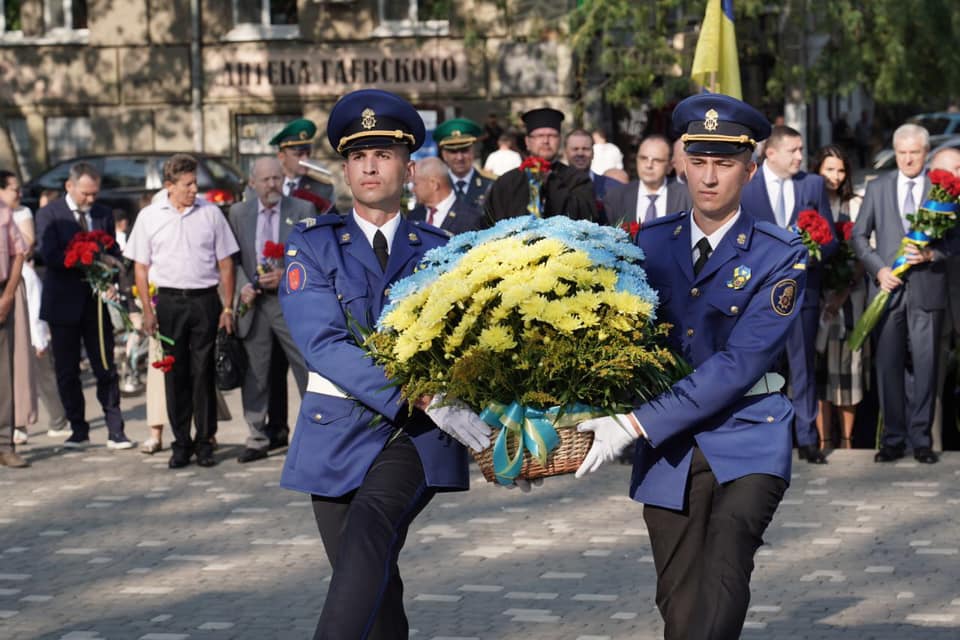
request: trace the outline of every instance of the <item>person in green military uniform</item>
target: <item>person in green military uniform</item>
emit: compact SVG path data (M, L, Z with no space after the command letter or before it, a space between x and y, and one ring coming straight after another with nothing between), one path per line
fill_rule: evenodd
M278 148L277 156L283 168L284 177L283 196L300 198L311 202L316 206L318 213L327 213L332 211L335 200L333 185L315 179L306 174L308 169L300 164L300 159L309 159L318 127L311 120L300 118L289 123L268 142Z
M435 130L433 136L440 150L441 158L448 167L455 194L473 207L480 210L488 193L496 178L481 170L475 168L475 145L483 131L480 125L467 118L455 118L442 122Z
M540 108L525 113L522 117L527 130L526 143L530 156L524 164L541 161L549 167L549 172L539 177L539 198L534 198L538 216L565 215L573 219L596 220L597 209L591 180L587 174L560 162L562 112L549 108ZM527 169L522 166L507 172L496 181L486 199L484 209L489 220L495 222L502 219L526 215L532 206L531 197L532 189Z

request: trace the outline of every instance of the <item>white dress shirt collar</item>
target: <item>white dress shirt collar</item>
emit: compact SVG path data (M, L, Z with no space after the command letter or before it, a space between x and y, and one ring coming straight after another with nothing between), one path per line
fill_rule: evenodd
M470 171L466 175L462 177L458 177L451 171L449 171L450 178L455 192L457 188L457 181L464 181L465 183L464 189L465 191L469 189L475 174L475 168L471 167Z
M89 211L85 212L80 211L78 206L69 194L65 194L65 202L75 217L79 215L83 215L85 219L87 230L93 230L92 217Z
M378 230L382 232L386 238L387 242L388 252L392 252L392 246L393 240L400 223L401 217L399 212L383 225L379 227L358 215L354 208L352 215L372 248L375 234Z
M664 217L667 213L667 184L665 179L658 189L654 192L650 192L642 181L640 181L638 189L637 205L635 214L637 223L643 221L650 202L649 196L655 195L657 196L654 202L656 210L656 218Z
M774 174L772 170L768 167L766 161L760 166L765 183L771 209L776 215L777 204L780 193L780 188L784 189L784 210L785 218L784 223L789 226L792 216L795 203L795 187L792 177L782 179Z
M442 225L453 206L456 200L456 193L452 191L444 200L436 204L436 212L434 215L433 225L439 228Z
M707 235L700 229L696 222L692 212L690 213L691 227L691 251L693 251L700 239L706 237L710 243L711 249L715 251L717 247L723 238L736 222L741 214L741 208L738 208L734 215L725 223L711 234Z

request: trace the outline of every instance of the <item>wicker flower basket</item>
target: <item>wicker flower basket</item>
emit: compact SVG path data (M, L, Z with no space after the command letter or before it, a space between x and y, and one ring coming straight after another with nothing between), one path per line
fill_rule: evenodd
M523 453L524 462L519 477L529 480L567 474L575 472L582 463L592 444L594 436L592 432L580 433L575 426L557 428L557 432L560 437L560 444L548 455L546 467L542 466L527 450ZM493 444L499 434L499 430L495 430L491 437L491 446L480 453L472 453L480 468L485 479L489 482L496 482L493 464Z

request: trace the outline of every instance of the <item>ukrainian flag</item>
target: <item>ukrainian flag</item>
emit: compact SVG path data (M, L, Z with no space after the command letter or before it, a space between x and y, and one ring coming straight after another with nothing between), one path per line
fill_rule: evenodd
M723 94L742 100L742 92L734 25L733 0L708 0L691 72L691 78L709 92Z

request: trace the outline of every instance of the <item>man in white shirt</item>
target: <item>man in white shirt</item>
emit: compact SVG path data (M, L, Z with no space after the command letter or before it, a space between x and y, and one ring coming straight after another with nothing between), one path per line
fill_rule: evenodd
M499 136L497 143L499 148L488 156L484 164L484 170L497 177L515 168L519 167L522 162L522 157L514 148L514 136L508 133L504 133Z
M617 146L609 142L606 133L600 129L596 129L592 132L593 148L592 146L593 156L590 169L594 174L601 175L605 175L609 169L623 169L623 154Z

